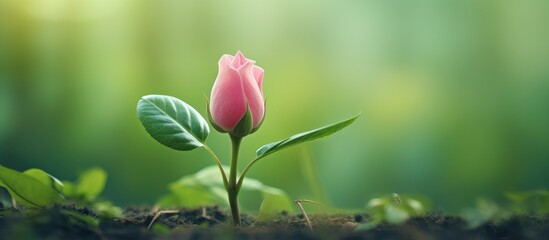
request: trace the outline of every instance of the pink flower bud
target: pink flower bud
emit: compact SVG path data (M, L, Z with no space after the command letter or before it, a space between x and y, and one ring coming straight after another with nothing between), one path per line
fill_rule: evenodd
M255 65L255 61L246 58L239 50L234 57L227 54L223 55L219 61L219 71L215 82L212 89L209 107L210 119L215 128L223 132L233 133L233 131L239 122L246 121L245 117L248 107L251 115L252 125L252 129L246 131L245 135L257 130L263 119L265 111L265 104L262 91L263 69ZM240 129L236 131L242 132Z

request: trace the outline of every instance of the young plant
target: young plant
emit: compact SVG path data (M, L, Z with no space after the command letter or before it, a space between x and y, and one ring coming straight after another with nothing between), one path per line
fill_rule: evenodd
M206 204L215 204L225 206L229 206L227 195L222 179L219 176L219 171L217 166L209 166L191 175L185 176L174 182L169 184L169 188L170 192L159 199L155 205L161 208L180 207L197 207ZM283 190L266 185L255 179L246 177L241 188L242 193L246 192L252 195L261 195L262 201L259 210L258 218L260 221L269 219L275 216L282 211L293 212L292 203L291 199ZM228 165L223 167L225 170L229 169Z
M245 176L252 166L261 159L280 150L302 143L318 139L332 134L350 125L358 116L330 125L306 132L300 133L283 140L264 145L256 151L256 155L241 172L240 176L237 176L240 145L244 137L257 131L265 118L266 107L262 89L263 69L255 65L255 61L246 58L240 51L235 56L223 55L218 63L219 71L211 92L211 97L207 109L209 121L215 129L222 133L228 133L232 144L232 151L230 159L229 174L226 173L221 162L217 156L205 142L210 131L207 122L196 110L186 103L174 97L161 95L150 95L142 97L137 106L138 117L148 133L156 140L166 146L176 150L187 151L202 147L209 153L216 162L222 178L223 184L228 197L234 224L237 226L241 225L238 201L238 195L242 187Z
M42 208L49 207L55 204L60 204L72 202L82 207L89 207L103 217L118 217L122 216L122 210L108 201L96 200L103 191L107 178L107 174L102 168L92 168L87 170L81 174L76 182L65 181L61 181L41 169L34 168L21 172L0 165L0 187L6 189L12 199L12 204L14 208Z
M54 204L63 202L65 199L63 195L58 191L62 188L62 183L55 178L41 170L37 169L30 169L24 172L20 172L0 165L0 186L6 189L9 193L12 199L13 207L21 207L40 208L50 206Z
M392 224L399 224L403 223L412 217L422 215L428 210L424 201L407 196L401 196L394 192L393 194L377 198L373 198L368 202L367 206L371 219L368 221L359 225L356 229L358 231L371 229L376 227L380 224L384 222Z
M533 191L511 192L506 192L505 196L508 201L499 204L492 200L484 198L477 198L475 207L467 208L462 211L460 215L467 223L469 228L473 229L490 222L497 224L499 224L515 216L526 215L533 215L544 216L549 214L549 190L531 190Z

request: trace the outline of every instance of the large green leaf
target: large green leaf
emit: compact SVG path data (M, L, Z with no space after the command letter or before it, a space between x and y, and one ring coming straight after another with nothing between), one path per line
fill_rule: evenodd
M141 98L137 106L137 112L140 120L148 133L156 140L162 144L175 150L186 151L194 149L198 147L202 147L205 140L209 133L209 128L206 121L196 110L186 103L174 97L159 95L149 95Z
M298 144L307 142L315 140L324 137L328 136L348 126L356 120L360 116L358 115L349 119L333 124L316 129L306 132L300 133L283 140L267 144L259 148L256 152L256 159L259 159L278 151Z
M162 207L195 207L203 205L210 205L219 204L228 206L228 201L222 178L220 174L217 166L209 166L191 175L187 175L174 182L169 184L170 193L162 197L162 198L156 203Z
M194 174L185 176L169 185L170 193L160 198L157 204L161 207L167 208L172 207L194 207L213 204L217 204L229 206L227 195L219 170L217 166L209 166L199 171ZM260 193L263 199L260 210L260 216L264 219L276 213L277 214L284 210L293 213L292 202L286 193L280 189L268 186L253 178L245 178L242 187L242 192L255 193Z
M35 207L44 207L63 200L62 196L51 186L46 185L41 181L32 176L10 169L0 165L0 186L6 188L10 194L16 201L18 204Z

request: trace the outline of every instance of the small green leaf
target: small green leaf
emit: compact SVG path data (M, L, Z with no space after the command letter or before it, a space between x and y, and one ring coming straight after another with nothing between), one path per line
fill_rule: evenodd
M188 151L198 147L202 147L205 140L209 133L209 128L206 121L196 110L186 103L174 97L159 95L149 95L143 97L138 103L137 109L138 117L148 133L156 140L160 143L175 150Z
M98 213L99 216L107 218L119 218L123 216L123 210L119 207L112 204L111 202L107 201L101 201L94 203L92 206L93 211L97 213Z
M496 203L491 200L479 198L476 202L476 208L469 208L462 210L460 215L467 223L467 227L471 229L478 227L488 222L492 221L497 223L503 220L508 218L510 213L504 210Z
M425 200L421 200L421 197L417 198L412 198L408 196L400 196L395 193L387 196L371 199L367 205L368 211L370 218L367 222L359 224L359 226L354 230L358 231L371 229L376 227L383 222L386 222L392 224L400 224L411 218L409 217L419 216L425 213L428 208Z
M505 194L506 198L513 202L514 203L520 204L524 202L533 195L532 194L531 192L506 192Z
M549 213L549 191L545 190L533 190L535 191L515 192L508 192L504 194L512 203L509 207L516 213L520 213L535 212L541 214L545 214Z
M93 168L87 170L80 175L78 180L74 184L72 187L73 193L73 197L81 199L90 202L94 200L103 192L107 179L107 174L103 169L99 168Z
M99 226L99 220L91 216L85 215L81 213L75 211L63 209L62 209L59 211L67 216L74 218L74 219L82 222L90 226L97 227Z
M25 174L33 177L41 182L46 185L52 187L57 191L61 193L63 192L64 185L61 181L51 175L40 169L33 168L27 170L23 172Z
M161 223L158 222L153 224L152 229L153 232L159 234L167 234L171 232L171 229L167 226Z
M36 207L44 207L63 200L62 196L52 187L46 185L36 178L8 168L0 165L0 186L6 188L10 194L16 201L18 203L22 205Z
M261 221L270 219L279 215L283 211L293 212L293 203L286 193L282 191L278 191L278 189L269 189L263 188L263 200L260 207L258 219Z
M361 231L368 230L372 229L376 227L380 224L381 224L382 220L379 218L373 218L364 223L359 224L355 229L355 231Z
M258 220L267 220L277 216L283 211L286 211L290 213L294 212L293 203L287 193L280 189L268 186L255 179L251 178L245 178L242 186L242 190L247 191L255 191L260 192L263 198L260 206Z
M406 221L410 216L409 212L408 212L404 209L397 206L397 205L392 204L385 206L385 219L388 223L395 224L400 224Z
M283 140L267 144L259 148L256 152L256 159L259 159L278 151L298 144L307 142L315 140L324 137L328 136L348 126L352 123L357 119L359 115L357 115L349 119L333 124L313 130L306 132L300 133Z
M228 206L228 202L227 193L217 166L209 166L191 175L185 176L169 185L170 193L164 196L157 201L158 205L163 208L174 207L194 207L203 205L218 204ZM279 213L283 210L293 212L292 202L286 193L279 189L265 185L253 178L245 178L241 191L259 193L263 196L263 202L261 206L260 213L264 218L275 212ZM224 168L229 169L225 165Z
M61 194L69 198L73 198L71 199L77 198L76 195L75 190L74 183L69 181L64 180L63 182L62 180L63 188Z
M214 193L216 192L210 192L211 189L209 189L202 187L180 187L174 191L180 202L182 206L191 207L195 207L203 205L211 205L220 204L225 200Z
M217 166L213 166L202 169L194 174L185 176L169 185L170 193L164 196L158 200L157 204L163 207L195 207L203 205L210 205L217 204L228 205L227 194L225 191L222 179Z

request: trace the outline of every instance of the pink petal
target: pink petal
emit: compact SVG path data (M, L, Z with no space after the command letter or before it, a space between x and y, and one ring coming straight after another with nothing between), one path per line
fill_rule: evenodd
M252 70L253 70L253 74L259 88L262 93L262 83L263 79L264 71L261 67L255 66L254 66Z
M262 93L260 88L258 85L253 73L254 61L249 61L239 68L238 71L242 79L242 84L245 96L249 107L252 114L253 124L253 128L257 127L260 123L264 115L264 101Z
M246 99L240 74L228 65L224 65L228 62L222 58L219 65L219 73L212 89L210 104L210 110L213 120L218 126L227 131L232 130L244 115L246 111Z
M237 69L239 68L247 62L249 62L248 61L240 51L237 51L237 53L235 55L231 66L235 69Z
M230 65L232 62L234 58L234 57L228 54L224 54L220 59L218 63L219 69L221 69L221 66L225 67Z

